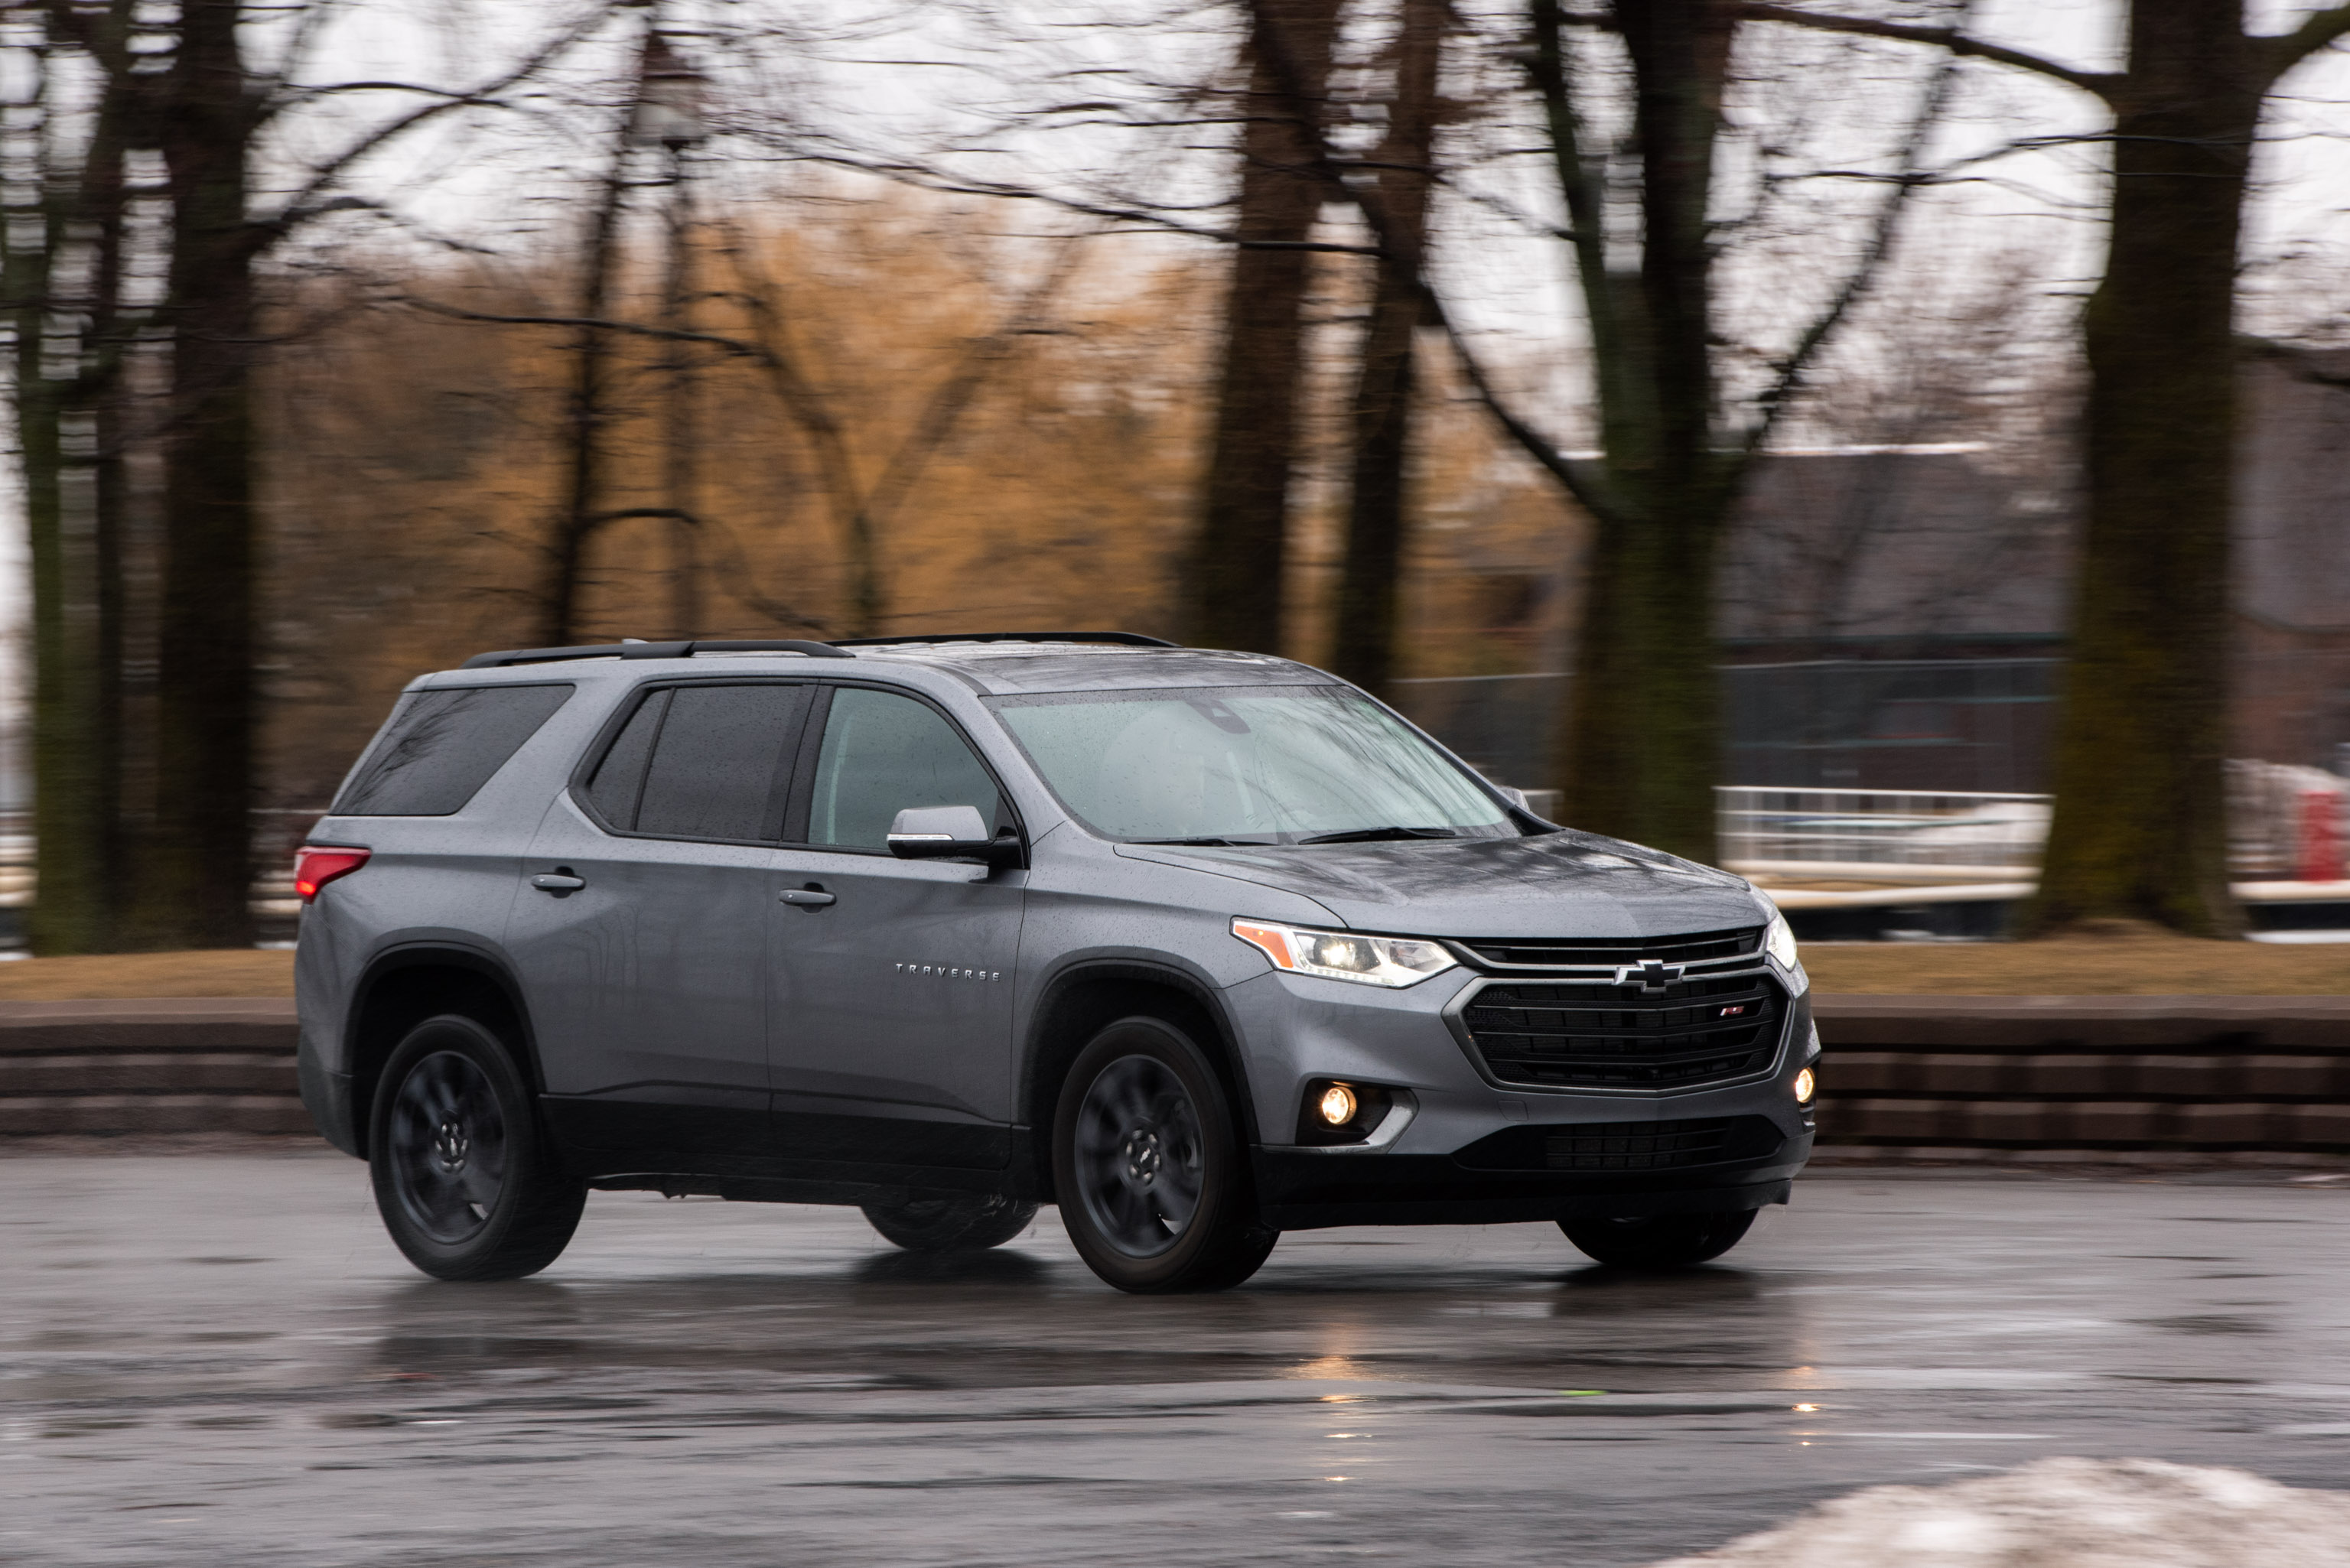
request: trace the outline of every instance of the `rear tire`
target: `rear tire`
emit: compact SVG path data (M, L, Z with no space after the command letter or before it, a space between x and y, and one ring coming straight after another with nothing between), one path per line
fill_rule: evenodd
M1081 1052L1064 1083L1055 1116L1054 1145L1055 1191L1065 1227L1084 1262L1105 1282L1129 1293L1165 1293L1222 1290L1242 1283L1262 1265L1279 1236L1258 1220L1243 1142L1229 1097L1206 1055L1183 1032L1161 1019L1136 1015L1109 1024Z
M999 1195L970 1194L910 1199L897 1204L864 1204L861 1210L879 1233L894 1244L915 1253L987 1250L1011 1241L1024 1231L1036 1215L1038 1204Z
M472 1018L449 1013L429 1019L414 1027L392 1053L375 1094L370 1116L369 1166L379 1211L396 1245L423 1272L444 1281L521 1278L546 1268L564 1251L582 1214L586 1183L563 1172L542 1132L528 1087L502 1041Z
M1557 1222L1570 1242L1597 1262L1630 1268L1665 1270L1691 1267L1718 1258L1736 1245L1752 1225L1757 1210L1653 1216L1638 1218L1561 1220Z

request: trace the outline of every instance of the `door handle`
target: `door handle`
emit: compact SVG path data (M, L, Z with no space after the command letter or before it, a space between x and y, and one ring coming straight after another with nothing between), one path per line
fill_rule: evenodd
M780 901L811 910L833 905L837 902L837 896L820 888L812 888L802 889L787 889L779 895Z
M550 893L566 893L584 888L587 884L584 878L574 875L561 874L544 874L532 877L531 884L535 888Z

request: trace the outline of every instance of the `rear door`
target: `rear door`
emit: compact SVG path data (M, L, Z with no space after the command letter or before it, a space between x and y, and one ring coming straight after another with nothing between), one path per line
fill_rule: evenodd
M805 682L698 680L652 687L640 694L587 775L550 810L531 847L508 938L537 1033L552 1116L567 1142L612 1152L606 1163L664 1170L754 1169L767 1147L766 933L777 885L776 849L793 758L812 691Z
M946 861L899 861L886 848L886 832L899 809L967 804L1000 827L1014 824L992 774L945 713L909 693L843 685L827 687L814 706L780 864L785 896L803 895L803 901L776 904L770 947L773 997L768 1033L778 1152L789 1160L995 1168L1006 1164L1013 1116L1012 997L1026 873Z

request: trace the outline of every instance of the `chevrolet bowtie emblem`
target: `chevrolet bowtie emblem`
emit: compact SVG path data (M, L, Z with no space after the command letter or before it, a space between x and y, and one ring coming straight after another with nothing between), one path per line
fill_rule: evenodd
M1636 965L1620 966L1616 972L1616 983L1619 985L1638 984L1644 992L1661 992L1682 978L1685 966L1666 964L1658 960L1648 960Z

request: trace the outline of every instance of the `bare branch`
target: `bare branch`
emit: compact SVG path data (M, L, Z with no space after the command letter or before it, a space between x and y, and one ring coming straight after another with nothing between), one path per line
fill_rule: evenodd
M902 161L869 161L847 153L816 154L807 161L879 176L911 187L942 194L973 195L1004 200L1037 202L1076 214L1126 223L1243 249L1286 250L1359 255L1378 255L1378 247L1336 242L1279 242L1245 240L1231 230L1190 223L1142 207L1104 202L1000 182L968 180Z
M761 345L714 334L661 327L625 321L573 316L522 315L478 312L411 295L397 296L395 303L446 318L488 324L565 327L615 332L657 339L703 344L737 356L764 361L769 352Z
M1792 5L1750 1L1736 6L1736 14L1743 20L1782 24L1848 35L1919 43L1945 48L1955 56L1974 57L2018 68L2067 83L2107 100L2126 78L2120 74L2080 70L2043 57L1965 35L1959 26L1938 27L1812 12Z
M1070 235L1046 275L993 332L973 343L953 372L933 392L907 438L890 456L868 497L865 511L876 529L885 523L910 492L931 456L946 440L993 364L1003 357L1020 337L1033 335L1046 306L1075 272L1085 234Z
M307 183L283 204L276 216L258 220L251 226L253 249L265 249L316 211L322 198L352 165L397 137L454 109L471 106L500 107L496 96L529 78L592 33L613 11L612 0L596 0L579 17L556 33L504 74L475 88L428 103L377 127L311 171Z
M1455 324L1444 311L1433 290L1422 283L1422 291L1431 320L1445 335L1474 394L1503 431L1525 452L1556 479L1584 508L1597 514L1607 501L1597 464L1571 458L1517 413L1501 393Z
M1937 67L1904 141L1894 184L1879 208L1868 244L1829 306L1812 323L1779 367L1773 385L1759 399L1762 415L1750 427L1742 444L1745 457L1752 458L1800 395L1812 365L1850 312L1870 290L1893 247L1900 220L1914 192L1935 179L1933 172L1920 169L1926 145L1942 115L1958 78L1958 57L1951 54ZM1950 31L1956 34L1972 10L1972 0L1961 0L1958 21Z
M2329 7L2308 16L2293 32L2260 41L2270 57L2272 75L2280 76L2306 57L2350 34L2350 4Z

